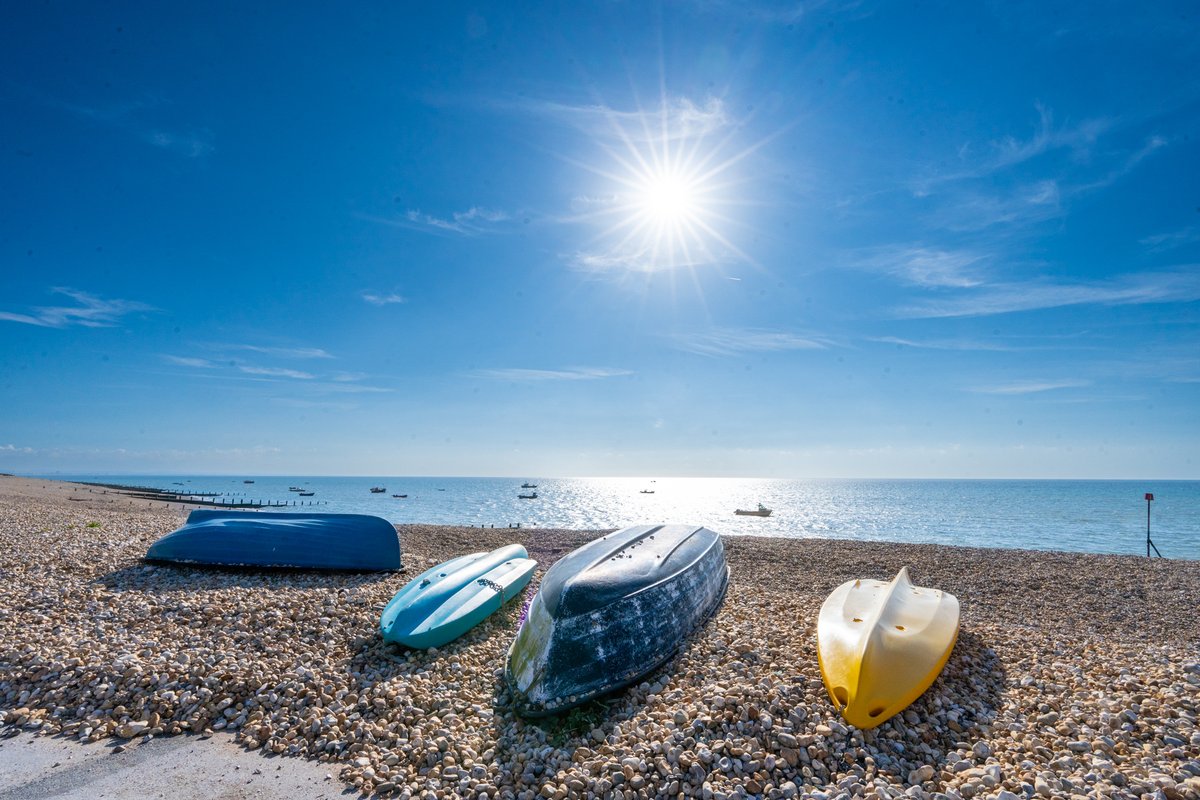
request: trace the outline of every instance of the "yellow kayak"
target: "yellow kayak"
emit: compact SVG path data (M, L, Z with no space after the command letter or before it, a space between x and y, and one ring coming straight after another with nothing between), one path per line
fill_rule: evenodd
M931 588L912 586L905 566L891 582L864 579L847 582L836 588L822 605L817 626L818 655L824 683L833 703L847 721L861 729L873 728L906 708L934 682L946 663L956 641L959 624L959 602L954 595Z

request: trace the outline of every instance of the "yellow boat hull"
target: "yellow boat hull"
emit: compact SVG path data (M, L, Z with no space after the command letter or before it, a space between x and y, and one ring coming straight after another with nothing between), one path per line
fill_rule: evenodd
M824 682L831 700L844 718L859 729L872 729L909 706L937 679L952 652L959 629L959 602L954 595L935 589L913 586L905 566L891 582L866 579L846 582L833 591L820 610L817 627L818 657Z

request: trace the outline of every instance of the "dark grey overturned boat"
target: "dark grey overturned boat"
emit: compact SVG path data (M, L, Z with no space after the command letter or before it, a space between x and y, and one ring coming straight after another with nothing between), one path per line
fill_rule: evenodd
M556 713L633 682L666 661L721 604L729 579L721 536L701 526L633 526L592 541L557 561L548 572L508 653L505 676L518 712L531 717Z
M401 565L399 540L395 527L386 520L371 515L195 510L189 516L186 525L154 542L146 553L146 560L205 565L368 571L399 569Z

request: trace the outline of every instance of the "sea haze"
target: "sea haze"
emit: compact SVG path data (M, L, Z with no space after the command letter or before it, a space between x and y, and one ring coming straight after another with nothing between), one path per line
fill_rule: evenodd
M692 478L509 478L148 475L144 476L52 475L54 479L126 484L181 491L218 492L226 501L302 502L319 503L299 510L372 514L400 523L601 529L662 522L704 525L724 534L828 538L1145 555L1147 492L1152 492L1151 536L1166 557L1200 559L1200 481L968 480L803 480ZM735 509L754 509L759 502L774 510L770 518L736 516ZM310 499L289 491L293 485L315 493ZM537 500L517 498L536 490ZM537 490L520 488L523 482L537 484ZM385 487L384 493L370 493L373 486Z

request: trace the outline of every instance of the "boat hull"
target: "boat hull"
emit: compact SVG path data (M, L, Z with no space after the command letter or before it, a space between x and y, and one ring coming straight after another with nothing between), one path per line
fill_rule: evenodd
M836 588L820 609L817 631L819 663L830 699L848 722L862 729L874 728L909 706L936 681L952 651L959 629L959 603L955 596L939 590L911 585L906 567L891 581L866 580L850 581Z
M431 568L408 583L389 602L381 615L380 628L384 640L417 649L443 646L463 635L521 592L536 569L537 562L528 558L524 547L514 544L488 552L475 553L450 560Z
M562 711L622 687L660 666L718 609L726 591L729 573L720 536L705 528L675 525L630 527L588 543L564 557L548 571L508 654L505 675L517 711L526 716L541 716Z
M146 553L146 560L199 565L366 571L396 570L401 567L401 548L395 527L384 519L368 515L346 514L313 514L270 512L244 512L202 509L191 512L185 525L155 542Z

